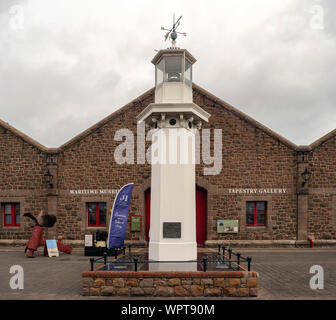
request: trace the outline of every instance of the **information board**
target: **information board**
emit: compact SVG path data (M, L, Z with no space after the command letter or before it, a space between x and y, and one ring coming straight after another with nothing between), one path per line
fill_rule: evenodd
M217 233L232 234L238 233L238 229L239 221L237 220L217 220Z

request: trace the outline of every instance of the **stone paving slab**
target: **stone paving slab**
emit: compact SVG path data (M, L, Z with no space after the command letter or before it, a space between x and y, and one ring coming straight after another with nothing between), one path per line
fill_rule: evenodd
M240 249L235 249L235 252L241 251L242 255L252 257L252 269L260 273L260 294L259 299L336 299L336 249L326 249L273 249ZM22 248L7 248L0 248L0 299L47 299L51 300L66 299L85 299L94 300L102 297L84 297L80 296L81 288L81 273L89 269L89 257L85 257L82 250L74 250L71 255L62 254L57 258L48 258L43 256L40 250L34 259L26 258ZM325 272L325 290L312 291L309 286L309 281L312 276L309 272L310 267L314 265L321 265ZM24 290L12 290L9 286L10 277L9 270L12 265L21 265L24 269ZM214 253L216 249L210 249L209 252ZM112 297L103 299L116 299Z

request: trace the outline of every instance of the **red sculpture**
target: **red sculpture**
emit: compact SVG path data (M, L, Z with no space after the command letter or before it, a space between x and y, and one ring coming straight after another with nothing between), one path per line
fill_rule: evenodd
M32 258L34 257L34 253L39 246L44 246L44 256L48 255L47 247L46 246L46 242L47 238L43 237L43 227L53 227L56 221L56 217L52 215L46 215L41 212L36 219L31 213L25 213L24 216L31 218L35 223L30 239L27 244L25 250L27 257ZM61 243L62 238L58 238L57 243L58 250L65 253L70 254L72 251L72 247L68 245Z

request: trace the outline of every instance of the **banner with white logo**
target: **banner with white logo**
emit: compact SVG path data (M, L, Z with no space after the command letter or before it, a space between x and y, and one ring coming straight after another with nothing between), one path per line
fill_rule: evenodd
M108 248L119 248L123 246L126 233L127 222L129 210L130 203L134 184L130 183L122 187L116 197L113 204L111 220L110 221L108 240Z

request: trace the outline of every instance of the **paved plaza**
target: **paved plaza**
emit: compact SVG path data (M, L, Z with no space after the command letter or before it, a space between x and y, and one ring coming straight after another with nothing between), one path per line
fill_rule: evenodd
M252 256L252 269L260 273L260 293L258 299L336 299L336 249L243 249L239 250L244 256ZM89 269L89 257L83 256L83 250L75 249L71 255L62 254L57 258L51 258L43 257L41 249L34 259L27 259L21 248L1 247L0 252L0 299L102 299L102 297L84 297L80 296L81 288L81 273ZM313 275L309 273L310 267L314 265L321 265L324 271L325 290L310 290L309 281ZM9 271L12 265L21 265L24 270L24 290L12 290L9 285L11 275ZM215 248L208 251L216 252Z

